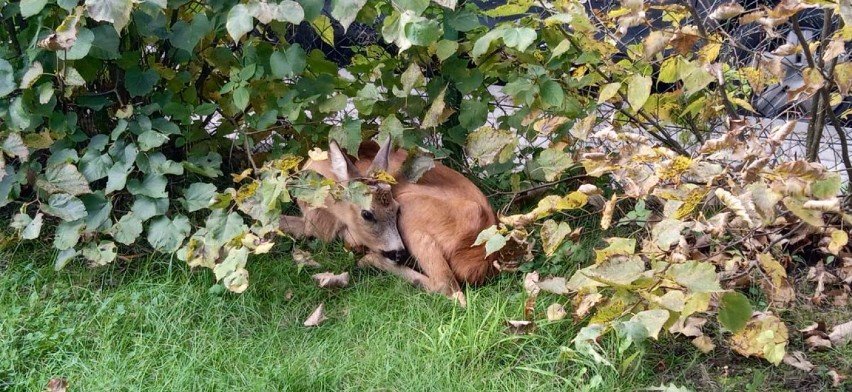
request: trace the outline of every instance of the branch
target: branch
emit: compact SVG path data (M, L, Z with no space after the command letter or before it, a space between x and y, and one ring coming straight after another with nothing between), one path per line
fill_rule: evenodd
M722 99L725 110L729 117L734 120L739 120L739 116L736 112L733 105L728 96L725 86L726 85L724 75L720 70L718 83L717 86L717 91ZM696 9L692 6L691 2L683 2L697 25L702 41L709 41L706 28Z

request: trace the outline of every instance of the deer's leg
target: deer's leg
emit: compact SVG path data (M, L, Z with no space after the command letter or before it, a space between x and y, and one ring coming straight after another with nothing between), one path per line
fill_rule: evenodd
M407 245L409 251L416 260L418 265L427 279L426 291L440 293L459 302L463 307L466 306L466 299L456 278L447 260L443 254L442 247L430 236L423 233L419 233L415 231L411 235L407 235L409 242Z
M462 291L458 289L454 291L445 289L446 285L437 280L408 267L399 265L392 261L378 254L370 253L359 260L358 265L360 267L370 266L390 273L400 277L411 284L428 292L444 294L451 299L458 302L461 307L466 307L466 299Z

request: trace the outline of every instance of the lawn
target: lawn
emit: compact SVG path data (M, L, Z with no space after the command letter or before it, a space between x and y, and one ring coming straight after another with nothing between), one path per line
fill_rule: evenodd
M450 391L533 390L634 390L670 382L696 386L758 386L759 391L781 371L757 360L733 359L752 370L720 382L714 372L726 365L696 352L688 343L654 343L648 350L632 348L619 355L615 338L604 341L614 369L564 351L579 328L569 319L550 323L543 320L531 335L506 334L505 320L522 318L524 297L520 274L506 274L485 287L467 290L469 308L461 310L443 297L421 293L393 276L353 268L353 256L332 246L314 252L323 269L298 269L284 250L250 263L251 287L240 296L214 289L210 271L190 271L182 262L165 258L135 259L95 270L75 265L54 273L48 246L28 246L4 253L0 266L0 390L40 391L53 376L67 379L70 391L241 391L328 390ZM337 290L318 289L309 275L326 270L353 273L349 287ZM330 319L318 328L305 328L301 322L322 302ZM542 309L558 298L543 296L538 304ZM709 370L710 385L695 378Z

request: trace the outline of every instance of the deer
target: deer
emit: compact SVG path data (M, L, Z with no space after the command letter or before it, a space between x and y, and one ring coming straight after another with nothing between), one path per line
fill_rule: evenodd
M347 248L365 250L365 254L358 262L358 267L373 267L400 277L411 284L428 292L442 294L458 302L463 308L467 304L461 285L481 285L499 271L494 265L495 254L486 257L484 245L473 245L479 233L497 222L496 215L486 197L476 185L462 174L438 162L415 182L409 180L400 171L409 154L402 148L391 152L391 137L381 144L369 141L362 142L354 160L344 153L334 140L329 143L328 160L308 160L303 166L303 170L311 170L326 178L339 182L362 181L368 186L371 198L370 209L363 209L352 201L327 197L323 206L313 208L297 200L302 216L281 216L280 229L294 237L313 237L328 242L341 238ZM368 175L380 171L388 172L397 181L392 184L378 180Z

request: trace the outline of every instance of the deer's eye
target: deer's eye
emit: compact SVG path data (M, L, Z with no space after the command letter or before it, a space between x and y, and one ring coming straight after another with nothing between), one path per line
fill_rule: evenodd
M372 222L376 221L375 220L375 218L374 214L370 211L366 210L362 210L361 213L362 218L367 221Z

